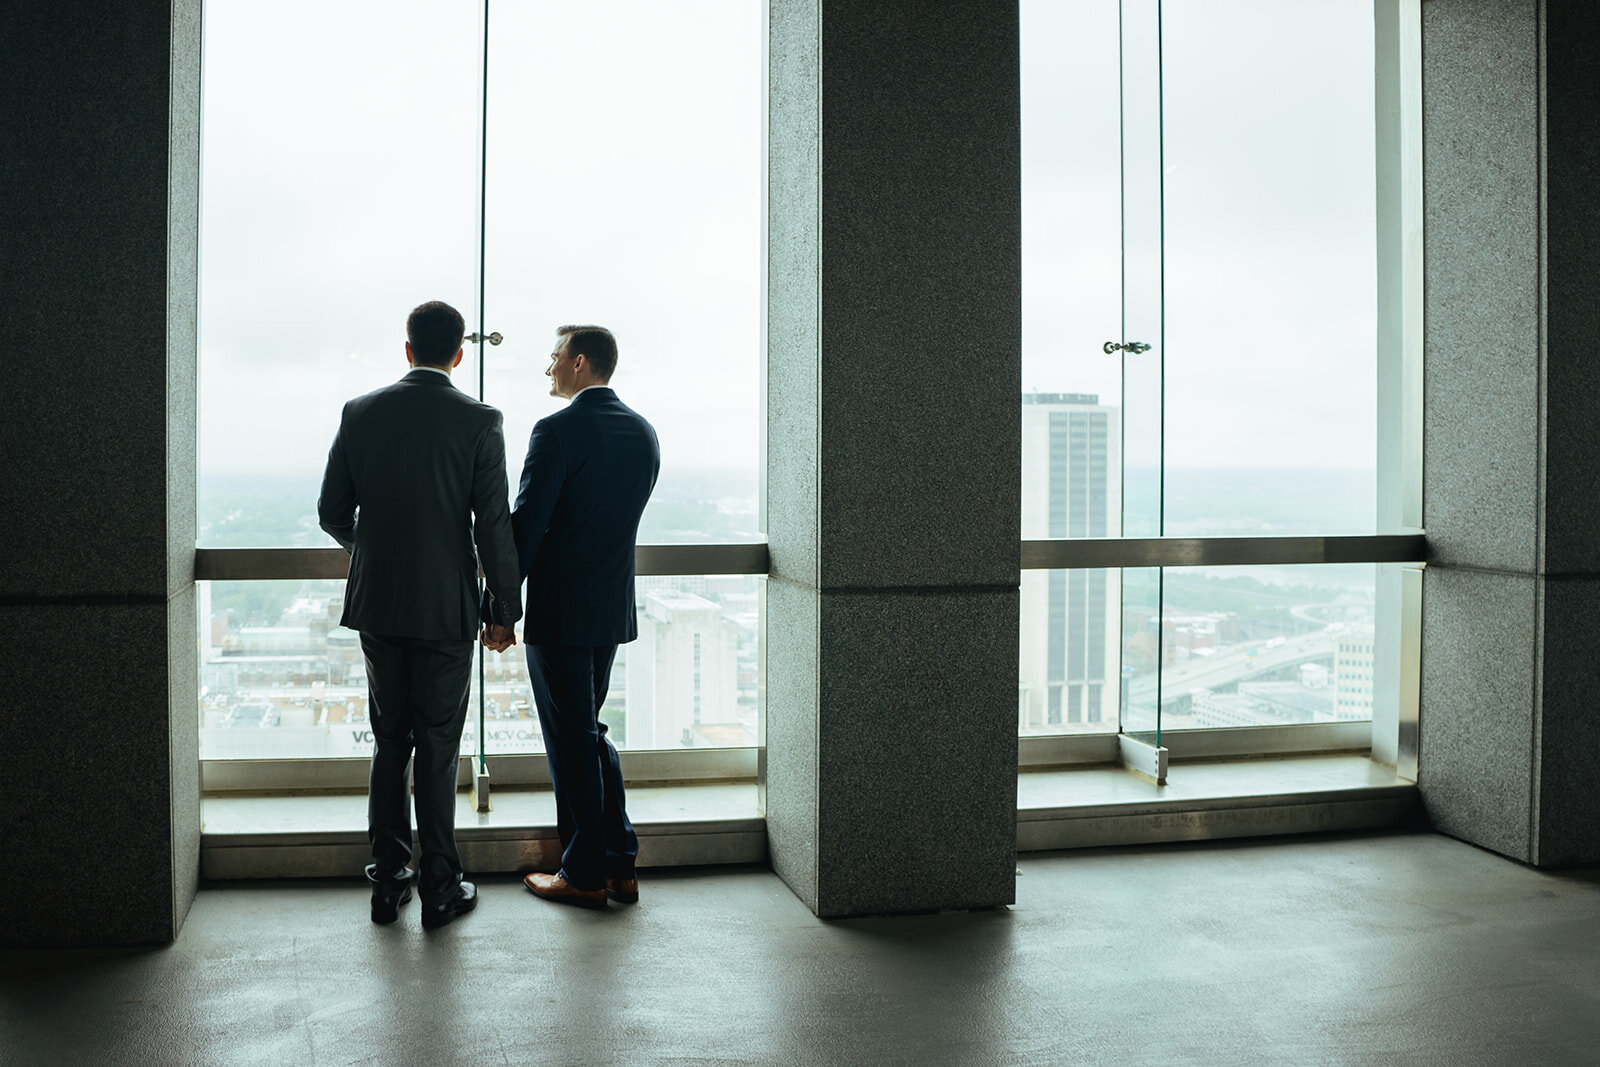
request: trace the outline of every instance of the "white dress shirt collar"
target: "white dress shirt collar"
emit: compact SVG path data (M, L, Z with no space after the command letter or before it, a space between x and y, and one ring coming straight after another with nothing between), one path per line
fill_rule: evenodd
M450 372L442 368L418 364L412 367L411 370L423 370L442 375L448 379L452 379Z

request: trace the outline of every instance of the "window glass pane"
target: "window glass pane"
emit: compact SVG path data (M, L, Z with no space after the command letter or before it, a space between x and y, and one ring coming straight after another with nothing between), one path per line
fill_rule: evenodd
M1370 0L1210 0L1162 7L1165 297L1165 534L1181 536L1372 532L1376 526L1376 329L1373 11ZM1285 41L1316 41L1316 48L1284 47Z
M1023 525L1026 537L1049 538L1116 536L1118 529L1121 501L1118 473L1120 448L1120 411L1115 405L1096 403L1093 395L1041 394L1023 395L1022 428L1024 451Z
M758 744L764 582L756 575L729 576L647 576L637 579L639 639L618 648L601 716L612 742L621 750L744 747ZM487 656L487 732L490 754L543 751L531 695L519 624L519 644L506 654Z
M359 634L337 625L343 606L343 581L309 580L199 582L200 757L209 760L368 757L372 751L366 671Z
M1364 721L1372 719L1376 569L1375 564L1163 569L1160 631L1162 730Z
M359 635L338 625L345 590L343 581L199 582L200 733L202 759L266 759L370 756L373 742L367 715L368 689ZM639 640L619 647L601 717L616 747L636 750L757 745L761 702L761 642L765 583L757 575L646 577L638 578ZM508 653L484 656L484 730L489 754L542 752L544 747L520 641ZM478 673L475 667L461 752L478 752Z
M1120 701L1118 624L1121 572L1116 570L1028 570L1021 575L1021 664L1019 686L1018 724L1021 735L1117 732Z
M1101 351L1103 343L1120 335L1121 269L1118 7L1116 0L1093 0L1064 4L1049 0L1024 0L1021 9L1023 258L1023 538L1118 535L1120 531L1121 362ZM1088 419L1098 444L1091 453L1087 436L1073 453L1072 419ZM1075 510L1068 498L1088 493L1105 494ZM1067 533L1078 526L1095 532Z
M486 400L503 409L514 480L534 422L560 407L544 374L558 324L597 323L615 332L621 354L613 383L621 399L653 422L662 443L662 472L638 535L642 543L757 541L761 418L763 24L762 5L744 0L599 0L582 4L501 4L492 8L488 73L486 329L504 333L505 344L487 351Z
M1122 731L1151 744L1157 744L1163 724L1159 699L1162 657L1159 628L1155 621L1160 616L1162 599L1162 568L1129 568L1123 570L1120 631L1122 658L1120 677L1122 688Z
M327 453L345 400L394 381L406 371L404 322L410 308L428 299L444 299L468 314L477 300L477 160L481 39L480 5L470 0L367 0L329 4L292 0L271 4L219 0L206 3L201 197L199 539L204 546L332 545L315 523L315 500ZM477 372L471 347L457 382L475 392Z

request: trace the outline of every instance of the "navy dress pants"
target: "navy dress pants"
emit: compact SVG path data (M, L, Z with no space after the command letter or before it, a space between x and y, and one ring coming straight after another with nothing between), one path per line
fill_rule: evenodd
M467 710L475 644L474 640L444 641L386 637L364 632L360 633L369 684L369 719L376 739L369 780L369 837L373 861L367 876L375 884L395 890L407 884L412 845L409 796L414 752L415 758L415 802L421 858L418 867L418 888L424 904L440 904L452 897L464 874L453 831L460 743Z
M574 887L589 890L602 888L606 878L633 877L638 848L636 835L626 813L624 788L618 755L597 715L605 699L617 646L545 646L529 644L526 649L532 687L541 724L557 810L557 827L562 850L562 876Z

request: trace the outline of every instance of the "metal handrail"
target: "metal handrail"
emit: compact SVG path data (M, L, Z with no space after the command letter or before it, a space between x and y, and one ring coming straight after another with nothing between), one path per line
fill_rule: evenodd
M195 555L195 579L200 580L262 580L341 579L347 577L349 557L341 548L197 548ZM759 574L768 573L768 547L765 543L745 544L639 545L636 550L636 573L641 576Z
M1426 536L1419 531L1400 534L1341 536L1067 539L1022 541L1021 570L1366 563L1422 563L1428 559Z
M1427 539L1421 531L1398 534L1339 536L1059 539L1021 541L1020 564L1021 570L1369 563L1422 563L1428 559ZM196 580L280 580L345 578L349 556L340 548L198 548L195 552ZM639 545L636 550L636 573L641 576L768 574L770 569L770 552L766 543L730 544Z

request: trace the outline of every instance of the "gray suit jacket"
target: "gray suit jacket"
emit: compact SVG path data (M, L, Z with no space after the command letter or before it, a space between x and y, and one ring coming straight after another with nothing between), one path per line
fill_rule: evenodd
M469 397L438 372L416 369L394 384L347 402L330 452L318 503L319 524L352 554L341 625L379 635L436 640L472 639L481 620L509 625L521 617L520 578L509 516L501 411ZM476 581L480 561L488 589L481 605Z

